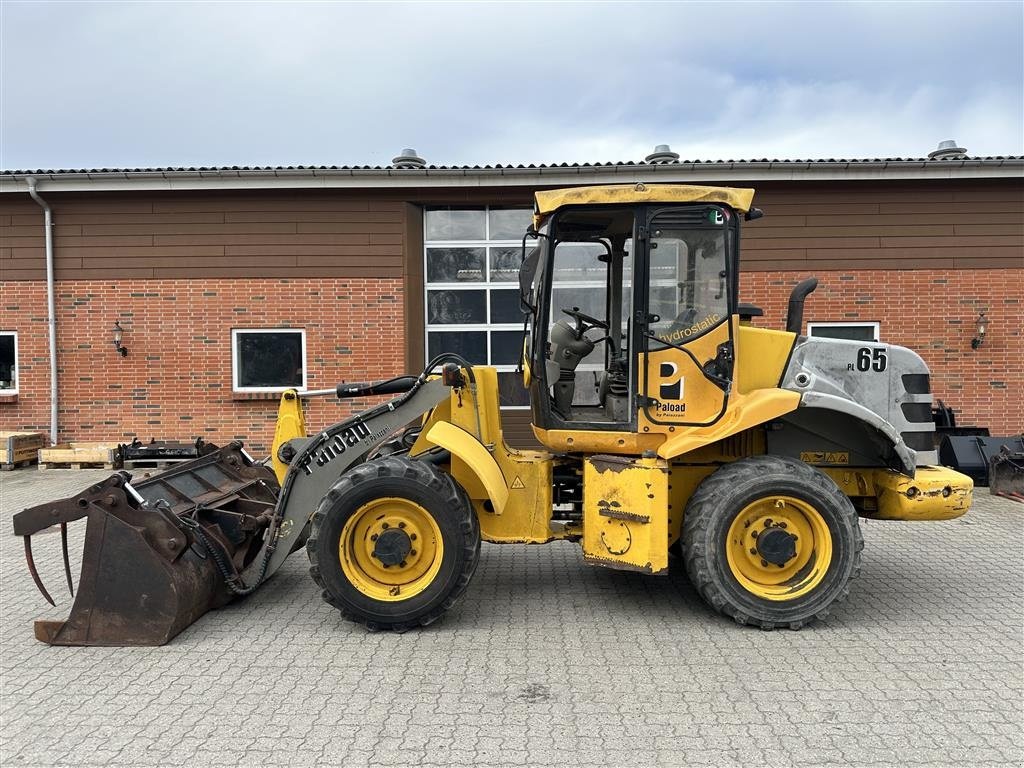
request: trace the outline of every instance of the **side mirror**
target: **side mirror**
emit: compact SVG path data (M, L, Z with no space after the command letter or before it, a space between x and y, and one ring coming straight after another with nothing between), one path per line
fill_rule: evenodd
M540 258L540 247L535 247L527 256L526 247L526 241L531 238L535 239L542 236L531 226L524 235L522 242L522 260L519 272L520 303L523 314L529 314L535 312L536 308L533 302L532 287L533 281Z

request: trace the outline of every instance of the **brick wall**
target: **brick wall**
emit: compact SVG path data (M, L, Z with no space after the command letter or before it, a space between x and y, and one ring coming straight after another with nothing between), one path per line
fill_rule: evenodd
M333 387L337 382L384 378L404 372L403 280L386 278L353 279L319 278L315 279L127 280L76 280L57 283L57 325L61 440L193 439L199 437L220 444L235 439L245 440L255 452L265 451L273 437L277 400L231 393L231 328L290 327L306 329L308 387L314 389ZM45 283L34 281L0 282L0 329L19 331L20 392L16 402L0 402L0 429L49 430L49 379ZM340 403L332 398L317 398L306 411L310 429L317 429L348 414L358 402ZM110 329L117 319L123 327L127 358L114 351Z
M968 270L871 270L814 272L820 287L805 301L804 320L823 322L880 321L880 340L909 347L922 356L930 368L933 394L955 410L958 425L988 426L994 435L1024 432L1024 303L1024 269ZM741 274L741 300L763 307L765 315L754 323L762 327L784 328L789 292L807 273L750 272ZM977 350L970 349L980 311L986 312L988 331L983 345Z
M57 290L61 440L204 439L219 443L242 438L256 452L266 451L273 434L277 399L246 400L231 391L231 327L304 327L307 332L308 387L329 388L339 381L384 378L404 371L405 338L402 279L284 279L61 281ZM950 270L817 272L821 287L806 302L805 321L880 321L882 340L915 348L931 368L934 394L956 410L959 424L987 426L997 435L1024 430L1024 374L1022 370L1024 313L1019 288L1024 282L1024 269L1002 270ZM38 281L0 282L0 329L19 331L20 394L16 402L0 402L0 429L49 429L49 416L45 285ZM741 275L741 298L766 310L758 325L782 328L790 289L806 274L794 272L752 272ZM309 403L310 429L320 428L367 404L322 398ZM981 349L970 349L978 312L986 311L990 329ZM112 348L110 327L119 319L130 354L122 359Z

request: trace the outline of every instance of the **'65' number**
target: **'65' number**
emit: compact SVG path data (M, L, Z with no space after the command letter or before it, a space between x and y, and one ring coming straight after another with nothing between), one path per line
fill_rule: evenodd
M863 372L873 370L877 372L881 372L885 370L887 365L887 357L884 349L880 348L865 348L858 349L856 360L856 370Z

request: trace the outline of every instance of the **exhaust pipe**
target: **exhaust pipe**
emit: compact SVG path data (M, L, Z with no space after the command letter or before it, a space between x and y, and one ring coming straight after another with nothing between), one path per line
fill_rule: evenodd
M803 309L805 298L818 287L818 279L813 276L800 282L791 293L788 307L786 331L800 335L803 325Z

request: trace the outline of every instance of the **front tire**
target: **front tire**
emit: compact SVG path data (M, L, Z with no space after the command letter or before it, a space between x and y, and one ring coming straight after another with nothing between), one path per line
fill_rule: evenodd
M686 569L692 583L708 604L741 624L752 624L767 630L782 627L797 629L812 620L825 618L831 607L849 595L849 581L859 574L863 540L854 506L829 477L796 459L774 456L755 456L727 464L703 481L691 498L685 511L682 538Z
M323 589L323 598L346 618L372 629L404 630L433 623L462 597L476 568L481 548L478 521L466 493L450 476L431 464L402 457L388 457L361 464L343 475L323 499L312 518L312 531L307 546L312 579Z

